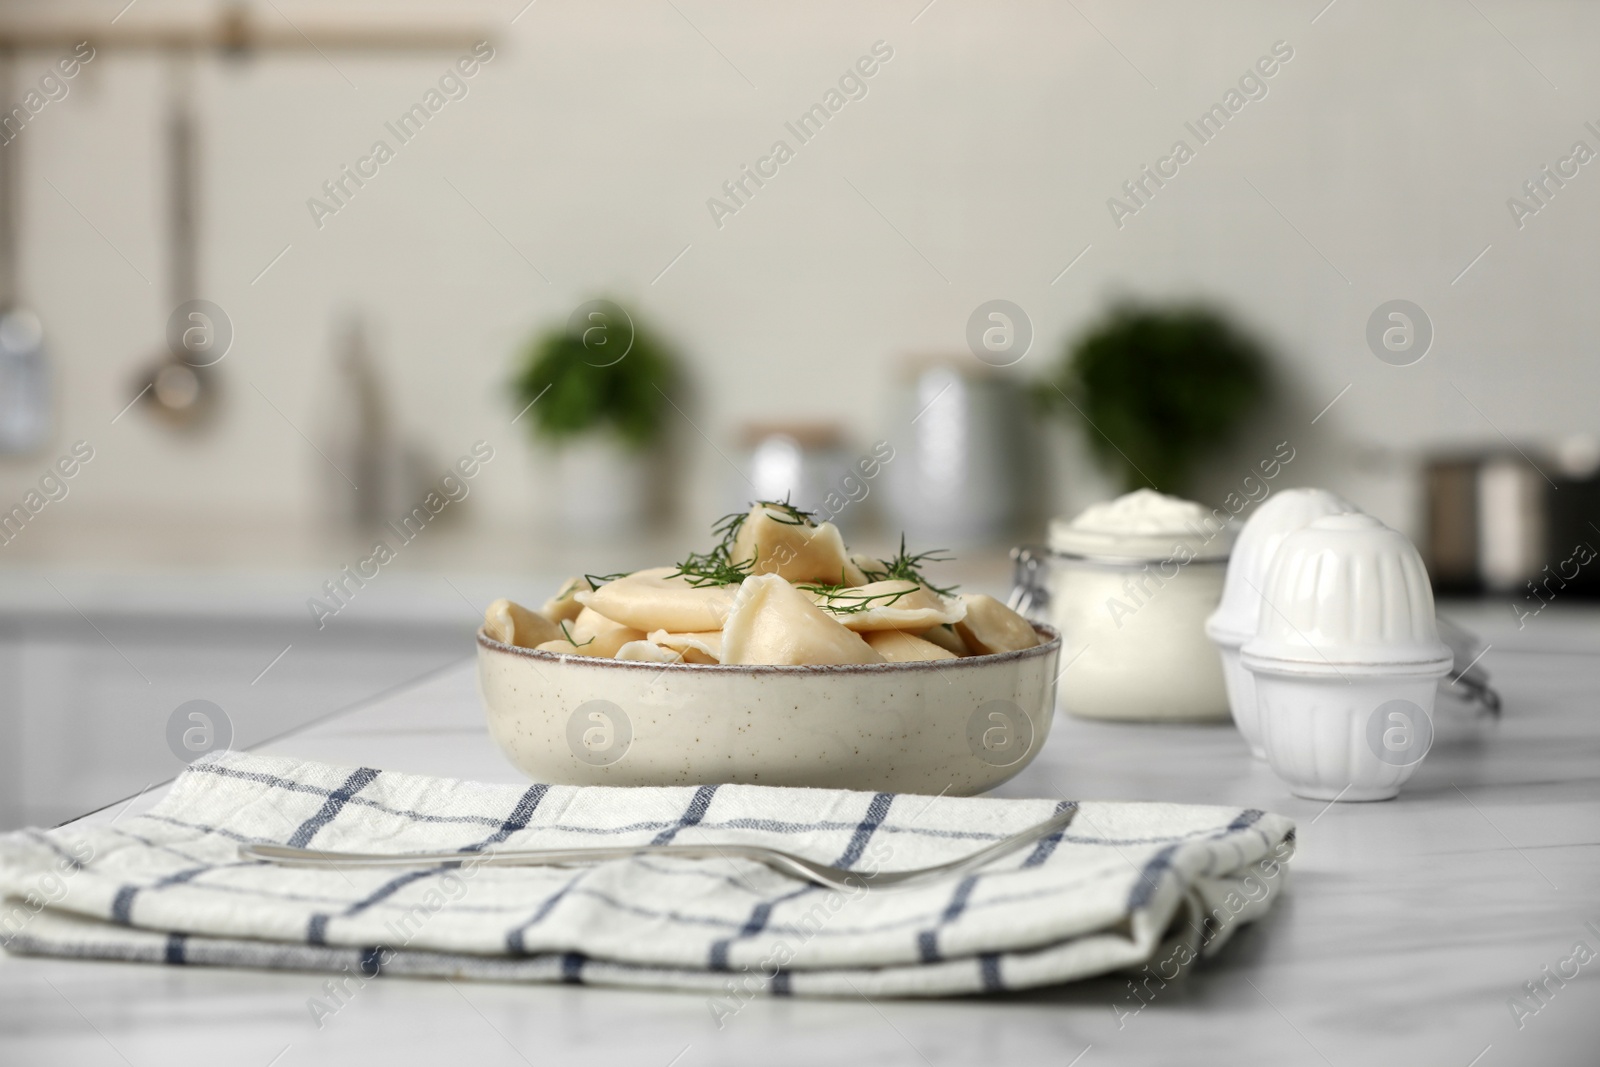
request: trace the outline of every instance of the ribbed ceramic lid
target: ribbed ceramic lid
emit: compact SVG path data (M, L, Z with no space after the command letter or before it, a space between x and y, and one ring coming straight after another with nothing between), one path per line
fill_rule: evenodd
M1091 506L1072 520L1054 519L1050 526L1050 549L1074 555L1121 560L1164 560L1177 555L1181 561L1226 558L1233 542L1232 514L1224 508L1208 509L1200 504L1142 488L1111 501Z
M1255 637L1241 649L1246 658L1316 666L1337 664L1344 673L1365 665L1377 668L1409 664L1433 667L1450 663L1451 654L1438 635L1429 577L1417 550L1404 535L1366 514L1352 513L1323 517L1284 537L1269 568Z
M1292 488L1278 492L1259 505L1240 531L1230 558L1220 605L1207 621L1206 630L1213 638L1240 645L1254 636L1260 612L1261 600L1271 562L1285 537L1322 517L1357 511L1352 505L1327 490L1308 488Z

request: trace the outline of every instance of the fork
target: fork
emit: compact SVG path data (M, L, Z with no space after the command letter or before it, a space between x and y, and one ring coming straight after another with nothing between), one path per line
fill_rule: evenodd
M896 871L858 871L822 864L794 854L762 846L732 843L672 844L548 850L526 849L392 853L332 852L267 843L240 845L240 858L299 868L341 867L424 867L438 864L498 866L565 866L589 864L646 855L704 859L737 857L761 863L775 871L828 889L845 890L907 887L936 881L954 874L975 870L1001 857L1066 829L1078 811L1076 803L1053 817L956 860L924 868Z

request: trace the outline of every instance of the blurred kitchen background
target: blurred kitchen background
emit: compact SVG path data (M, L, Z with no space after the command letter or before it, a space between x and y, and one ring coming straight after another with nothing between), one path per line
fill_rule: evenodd
M741 4L686 0L406 3L9 0L0 10L1 175L0 510L0 826L57 821L126 797L180 770L185 729L224 730L249 745L470 655L472 623L493 596L540 601L562 576L662 563L703 542L708 522L753 496L784 495L834 516L858 545L959 549L951 577L1003 593L1010 545L1040 538L1046 520L1147 482L1217 506L1268 486L1325 485L1417 539L1442 593L1472 597L1513 629L1595 593L1600 532L1600 362L1594 355L1600 136L1600 7L1565 3L1010 3Z

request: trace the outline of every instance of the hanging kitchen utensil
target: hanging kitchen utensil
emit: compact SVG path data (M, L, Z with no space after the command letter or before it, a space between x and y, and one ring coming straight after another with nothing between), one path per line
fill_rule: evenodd
M172 55L169 61L169 97L166 135L168 195L169 297L172 310L167 323L165 344L153 363L133 384L148 408L177 428L195 428L204 423L215 407L219 386L214 364L222 358L231 343L231 325L216 306L198 298L198 164L193 96L193 54L185 52Z
M52 416L50 372L39 317L20 303L20 136L14 136L0 147L0 453L23 454L39 450L50 437ZM10 49L0 50L0 100L13 100L15 53Z

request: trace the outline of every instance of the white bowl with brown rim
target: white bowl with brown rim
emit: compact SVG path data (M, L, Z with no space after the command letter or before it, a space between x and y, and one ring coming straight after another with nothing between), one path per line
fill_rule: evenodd
M1019 774L1041 749L1051 726L1061 640L1051 627L1035 624L1042 644L1026 650L948 660L854 665L786 666L643 663L554 653L503 644L478 631L478 680L491 735L514 765L535 780L554 784L641 786L736 783L974 796Z

